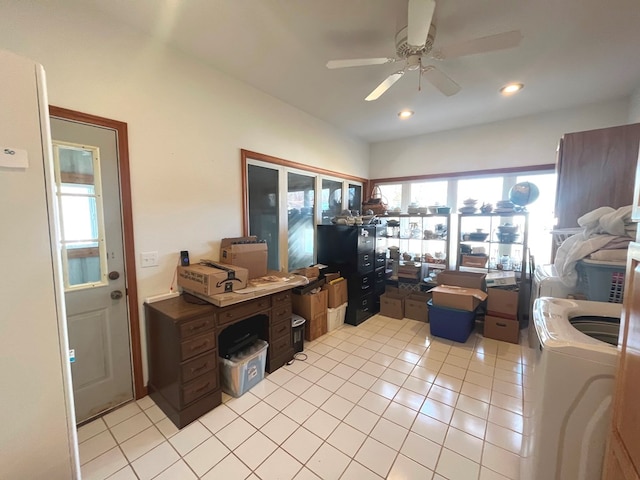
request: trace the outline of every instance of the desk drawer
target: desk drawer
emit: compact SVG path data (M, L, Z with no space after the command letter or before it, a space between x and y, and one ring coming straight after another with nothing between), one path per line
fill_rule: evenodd
M283 292L277 293L272 295L272 303L274 308L283 304L291 304L292 294L291 290L288 290Z
M277 324L286 320L290 321L292 314L292 307L291 303L284 305L277 305L272 308L271 317L271 325Z
M217 355L217 351L214 351L189 361L181 365L181 379L182 383L188 382L199 376L209 372L213 372L217 375L218 364Z
M269 344L269 348L271 357L275 357L279 356L290 349L291 349L292 345L292 339L290 331L288 335L278 338L274 340L272 338L272 343Z
M247 318L258 312L269 309L271 306L271 301L270 297L265 297L236 305L218 314L218 325L223 325Z
M180 324L178 328L179 328L180 338L182 339L190 337L215 328L215 315L211 315L207 316L185 322Z
M204 375L193 381L181 387L181 402L182 406L187 405L217 388L217 374L210 374L208 375Z
M289 315L289 318L284 321L280 322L276 324L272 324L270 328L270 348L273 344L273 340L286 336L291 338L291 332L292 328L291 321L291 315Z
M216 345L216 336L215 331L209 333L187 340L183 341L180 346L181 350L181 361L191 358L208 350L213 349Z

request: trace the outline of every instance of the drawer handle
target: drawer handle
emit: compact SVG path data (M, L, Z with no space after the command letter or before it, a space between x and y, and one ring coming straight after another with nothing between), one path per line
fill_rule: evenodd
M193 345L190 347L191 351L194 351L203 348L207 346L209 342L209 340L205 340L205 341L197 345Z
M227 312L226 315L227 318L233 318L234 316L233 312Z
M285 326L280 327L277 331L277 333L279 333L286 330L287 328L286 324Z
M500 327L507 327L507 324L506 323L496 322L496 325Z
M259 302L258 305L260 308L264 308L267 304L264 302Z
M372 286L368 285L363 285L362 287L361 285L361 290L363 291L367 290Z
M202 391L209 387L210 383L211 382L207 382L207 383L199 387L192 391L194 392L194 393Z
M200 371L205 369L209 367L209 362L206 362L206 363L198 367L193 367L191 368L191 372L192 374Z
M207 326L209 322L206 321L198 325L194 325L190 326L190 331L194 331L198 330Z

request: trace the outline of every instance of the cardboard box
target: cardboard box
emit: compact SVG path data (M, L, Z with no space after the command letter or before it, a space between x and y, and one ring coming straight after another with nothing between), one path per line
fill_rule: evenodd
M463 272L451 270L445 270L437 275L436 277L438 285L447 285L467 288L478 289L486 292L486 273Z
M406 295L399 293L395 293L391 291L387 291L380 296L380 314L388 317L400 319L404 318L404 302Z
M513 343L519 343L519 322L516 320L499 317L491 315L485 315L484 326L484 337L495 339Z
M516 276L514 271L500 271L496 272L491 272L486 275L486 283L488 288L496 286L503 286L516 285Z
M316 279L320 276L320 271L319 267L314 265L315 266L306 267L297 269L291 272L300 275L307 277L309 279Z
M431 294L424 292L412 293L405 297L405 301L404 304L405 306L404 317L425 322L429 322L428 313L428 307L427 303L431 298Z
M479 268L484 268L486 265L488 260L488 256L484 255L461 255L461 265L463 266Z
M407 264L398 265L398 269L397 273L398 279L402 279L419 280L421 269L422 268L420 265L416 265L412 263L405 263Z
M177 284L186 290L205 295L210 296L217 294L239 290L246 287L248 278L248 271L244 268L236 266L230 267L226 265L219 265L220 269L211 266L198 264L193 264L189 266L177 266Z
M519 291L511 289L511 290L496 287L488 288L487 313L490 315L515 319L517 318L518 311Z
M475 312L455 309L451 308L438 306L429 301L428 305L430 324L430 334L463 343L466 342L475 325Z
M328 295L326 290L322 290L316 293L311 293L302 295L292 294L292 303L293 313L298 314L306 320L305 327L305 340L310 341L328 332L327 331L327 301Z
M481 290L474 288L467 288L445 285L441 285L434 288L429 291L432 295L433 305L442 307L446 307L454 309L469 311L475 311L478 306L487 298L487 294Z
M267 272L268 248L266 243L262 242L258 242L256 236L245 237L225 238L221 240L220 261L224 263L242 267L248 270L249 279L266 276Z
M333 273L330 281L326 275L325 280L325 285L323 285L322 289L327 291L328 297L328 308L337 308L346 303L348 299L348 284L346 280L338 275L335 279Z

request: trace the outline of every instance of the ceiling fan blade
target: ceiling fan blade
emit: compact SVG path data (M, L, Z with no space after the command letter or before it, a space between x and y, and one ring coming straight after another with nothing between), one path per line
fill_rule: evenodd
M427 81L428 81L442 93L447 96L451 96L457 94L462 88L448 76L434 66L427 66L422 70L422 74Z
M430 27L435 7L435 0L409 0L408 7L407 42L411 47L421 47L425 45Z
M326 65L328 69L333 69L349 67L361 66L376 65L395 62L398 59L392 58L369 58L367 59L354 59L334 60L328 61Z
M367 101L372 101L377 99L384 93L397 81L404 75L404 69L388 76L385 80L372 91L365 99Z
M482 37L455 45L441 48L435 51L432 56L440 60L481 53L499 50L512 48L519 45L523 37L519 30L515 30L498 34Z

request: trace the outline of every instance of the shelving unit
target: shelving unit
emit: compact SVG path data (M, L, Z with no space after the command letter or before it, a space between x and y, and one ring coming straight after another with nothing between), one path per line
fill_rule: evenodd
M494 213L460 214L458 218L458 237L456 269L464 271L479 271L483 272L506 271L515 271L517 276L521 279L526 279L527 264L528 213L524 212L512 213ZM506 225L516 228L515 232L500 231L497 227ZM487 237L483 240L480 239L485 233ZM483 251L486 257L482 256ZM486 262L482 261L486 258Z
M390 247L398 247L400 258L394 265L402 265L405 260L402 255L406 254L410 255L409 264L422 264L422 274L427 275L429 269L445 270L452 264L451 259L451 215L447 214L389 214L381 218L384 226L386 223L386 231L382 234L386 240L385 245L387 252Z

